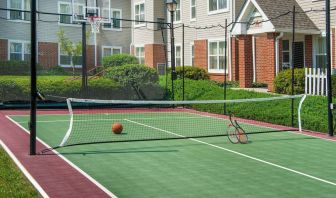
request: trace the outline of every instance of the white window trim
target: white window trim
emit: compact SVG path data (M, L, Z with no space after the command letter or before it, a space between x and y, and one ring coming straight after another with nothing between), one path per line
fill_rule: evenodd
M135 49L140 48L144 48L144 57L143 55L144 59L144 63L140 63L139 61L139 64L145 64L145 56L146 58L145 51L145 45L135 45L134 48L134 56L139 60L140 57L137 56L137 50Z
M180 66L183 66L183 56L182 52L183 54L182 44L175 44L175 66L177 66L177 60L176 62L177 58L177 52L176 48L179 47L180 47L181 51L180 50L181 58L180 56L181 62Z
M146 10L146 5L145 1L141 1L139 2L134 4L134 9L133 7L134 15L133 19L136 20L135 17L136 19L135 15L136 17L136 6L139 5L144 4L144 19L146 22L146 12L147 8ZM146 23L145 22L138 24L137 25L135 21L134 23L134 27L142 27L146 26Z
M192 0L188 1L190 2L190 21L197 21L197 0L195 0L195 4L196 5L192 6ZM195 6L195 18L192 18L192 10Z
M120 21L120 28L116 29L118 28L113 28L113 21L111 21L111 28L108 28L104 27L104 24L102 24L102 28L103 30L116 31L122 31L122 21L121 19ZM113 11L119 11L120 13L120 17L122 20L123 16L122 13L122 9L116 9L112 8L111 11L111 16L113 16Z
M70 21L71 19L71 24L67 24L63 23L60 22L60 16L58 16L58 25L60 26L64 26L77 27L81 27L81 25L79 24L73 23L73 17L69 17L71 18ZM62 14L60 12L60 5L63 4L68 4L70 7L70 11L72 12L73 9L72 6L71 2L69 2L59 1L58 4L58 14ZM71 13L67 13L70 14L71 14ZM84 4L83 5L84 7Z
M183 0L180 0L180 20L178 21L174 21L174 24L178 24L182 23L183 11L182 7L183 9ZM175 17L177 12L175 10L174 14L174 18L177 18ZM170 14L169 11L168 13Z
M8 40L8 48L7 52L8 50L7 58L10 62L11 59L10 58L11 50L10 52L10 47L11 43L19 43L23 44L22 48L21 61L24 61L24 53L25 55L24 50L24 44L30 44L30 41L24 40ZM30 51L30 55L32 54Z
M61 48L59 42L58 45L58 65L64 68L72 68L72 67L71 63L70 65L67 65L61 64ZM76 65L73 67L78 68L82 68L82 65ZM72 63L72 60L71 61Z
M221 13L229 12L230 10L230 0L227 0L227 8L225 9L218 9L214 11L210 11L210 7L209 4L210 4L209 0L207 0L207 7L208 15L213 15ZM217 8L218 6L218 0L217 1Z
M190 45L190 66L196 66L191 63L193 63L193 59L192 48L194 47L195 47L194 43L195 42L191 42ZM195 48L194 48L194 54L195 53L195 49ZM194 55L194 59L195 58L195 54Z
M114 49L119 49L121 54L122 52L122 47L120 46L102 46L102 51L101 56L103 60L104 56L104 53L103 55L104 49L111 49L111 55L114 55L113 52Z
M321 35L314 36L313 41L313 66L311 67L315 68L319 68L317 67L316 56L319 55L323 55L321 54L317 54L318 40L319 36L320 37L326 38L326 33L324 32L323 31ZM325 53L325 57L327 54L328 53ZM332 65L332 60L331 63ZM332 43L332 40L331 41ZM332 47L332 44L331 45Z
M15 19L10 19L10 11L7 11L7 20L11 21L11 22L26 23L30 23L30 21L25 20L21 19L13 20ZM10 1L12 0L7 0L7 9L11 9L10 6ZM38 7L38 0L36 3ZM22 9L21 9L21 10L25 11Z
M291 67L292 61L292 43L290 39L282 39L284 40L288 40L289 44L289 50L287 51L288 50L284 51L283 49L283 45L282 48L282 58L281 62L282 60L282 66L281 64L282 69L284 68L283 65L284 67L283 57L284 59L283 54L285 52L289 52L289 67Z
M210 69L210 43L215 42L217 42L217 46L219 42L223 42L224 41L225 43L225 38L220 38L218 39L209 39L208 42L207 59L208 57L208 72L211 73L224 73L224 69ZM226 58L227 63L227 67L225 73L227 76L229 73L228 74L229 70L229 59L228 55L229 51L229 48L227 48L227 52L226 56L224 53L224 58ZM219 51L218 53L219 48L217 48L217 56L219 56ZM217 61L218 67L219 65L219 59L218 57Z

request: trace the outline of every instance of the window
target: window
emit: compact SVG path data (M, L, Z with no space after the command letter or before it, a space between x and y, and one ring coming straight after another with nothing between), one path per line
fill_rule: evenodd
M316 37L315 58L315 64L316 68L326 68L326 37L318 37L317 39Z
M283 48L282 55L282 61L283 69L285 69L290 68L291 64L290 57L290 45L289 40L283 40L282 43Z
M144 64L145 62L145 54L144 47L136 47L136 57L138 58L139 64Z
M181 50L182 52L182 47L178 45L176 45L175 48L175 66L182 66L182 54Z
M119 30L119 31L121 30L122 22L121 20L117 20L122 18L122 10L118 9L112 9L111 11L111 15L113 19L112 18L112 23L104 23L103 27L105 28L103 29Z
M248 29L253 28L258 28L262 27L262 24L264 23L261 23L263 19L262 20L262 16L259 11L255 8L253 12L251 14L248 25Z
M229 5L227 4L229 4L228 0L208 0L209 12L210 13L216 13L228 11L229 7Z
M181 5L180 0L176 0L177 4L176 11L174 13L174 22L180 22L181 20Z
M104 46L103 47L103 52L102 57L110 56L116 54L121 54L122 52L122 47L105 46Z
M8 0L9 6L8 4L9 9L14 9L10 11L8 11L8 18L11 20L17 20L30 21L30 12L23 12L26 11L30 11L30 0Z
M194 44L191 44L191 66L196 66L194 65L195 53Z
M196 0L191 0L190 2L191 16L191 20L196 20Z
M59 2L59 5L58 10L59 14L62 14L59 17L59 23L66 24L72 24L72 17L70 16L72 13L71 8L71 4L66 2Z
M82 56L77 56L73 57L73 61L71 57L72 56L68 56L67 53L60 48L59 59L59 63L61 66L65 66L66 67L74 65L77 66L77 67L82 65Z
M136 4L135 7L135 20L138 22L135 22L136 27L137 26L140 26L145 24L145 22L139 22L141 21L145 21L145 3L139 3L141 4Z
M212 72L223 72L224 68L224 61L226 61L225 52L224 54L225 41L210 41L209 44L209 53L208 51L209 57L208 56L209 66L209 71Z
M18 41L10 41L9 44L9 49L10 47L9 54L9 60L18 60L29 61L30 59L30 43L26 42Z

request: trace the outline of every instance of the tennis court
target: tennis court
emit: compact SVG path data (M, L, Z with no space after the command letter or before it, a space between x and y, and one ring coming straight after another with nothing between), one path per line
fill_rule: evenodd
M73 132L68 140L68 144L84 143L88 140L99 142L103 140L116 141L126 141L101 144L86 144L59 148L55 150L97 181L115 196L120 197L284 197L334 197L336 193L336 178L334 150L336 142L309 136L289 131L285 132L265 125L255 125L255 123L241 121L242 127L249 131L266 132L274 129L280 132L253 134L249 135L250 144L231 144L225 136L202 138L194 138L160 141L130 141L145 139L168 139L176 137L191 137L200 133L216 135L225 132L229 120L224 117L181 110L155 112L147 111L115 112L106 110L103 114L92 111L74 116ZM38 115L38 138L51 147L58 146L64 137L69 128L70 118L68 114ZM111 132L97 129L110 129L112 123L117 121L122 123L124 130L121 135L116 135ZM29 116L9 116L12 121L27 129ZM99 136L92 134L96 131L102 131ZM38 156L55 154L51 151Z

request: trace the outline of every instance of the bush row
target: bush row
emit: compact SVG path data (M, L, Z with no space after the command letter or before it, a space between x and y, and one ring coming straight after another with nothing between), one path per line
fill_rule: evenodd
M47 96L47 100L58 101L58 99L52 96L66 97L67 98L72 97L81 98L104 99L121 99L134 100L139 99L137 93L130 87L124 86L119 83L107 78L91 79L88 83L88 90L84 92L81 87L81 80L71 80L71 78L63 76L57 77L39 77L37 81L38 85L38 89ZM29 101L30 97L30 81L29 77L21 76L22 77L14 76L2 76L0 79L0 101ZM142 91L147 98L152 99L162 99L164 94L154 94L153 92L158 92L163 90L159 87L151 87L151 85L146 86L141 86Z

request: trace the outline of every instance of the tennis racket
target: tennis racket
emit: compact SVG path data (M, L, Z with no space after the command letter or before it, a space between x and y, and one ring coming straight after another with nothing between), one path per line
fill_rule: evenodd
M230 123L228 126L227 132L228 138L231 143L238 144L236 143L247 144L248 142L248 137L245 131L234 118L235 117L231 114L230 113L229 120L230 118Z

